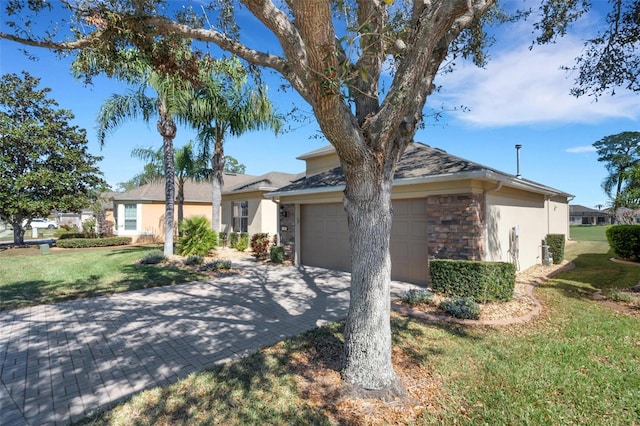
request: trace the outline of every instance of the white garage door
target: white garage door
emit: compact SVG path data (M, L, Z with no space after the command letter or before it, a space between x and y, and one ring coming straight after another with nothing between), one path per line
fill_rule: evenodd
M305 265L322 267L330 269L349 271L351 265L346 215L342 203L301 205L301 263ZM427 238L426 199L412 199L410 200L397 200L393 202L394 213L391 240L392 279L424 284L427 277Z

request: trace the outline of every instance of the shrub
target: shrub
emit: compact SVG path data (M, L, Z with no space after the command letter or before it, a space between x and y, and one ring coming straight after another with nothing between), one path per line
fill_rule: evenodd
M206 271L210 271L227 270L231 268L231 261L229 260L214 260L202 265L199 270Z
M211 250L215 248L217 241L217 233L211 229L210 223L204 216L197 216L188 218L182 222L181 230L183 234L179 242L179 248L181 256L197 255L204 256L208 254Z
M234 232L231 232L229 235L229 246L235 249L238 242L238 237L239 237L238 233Z
M82 225L83 229L83 233L85 234L86 238L95 238L96 234L95 230L96 222L95 218L91 218L84 221Z
M54 236L58 238L59 240L70 239L74 239L85 238L85 234L73 231L67 232L68 231L60 232L56 231L55 233L54 231Z
M239 237L235 247L238 251L244 252L248 247L249 245L249 237L248 233L242 232Z
M512 298L515 285L515 264L500 262L486 262L459 260L434 259L429 261L429 268L431 279L431 287L434 292L441 293L451 297L470 297L480 303L502 300L506 301Z
M253 255L255 257L258 259L265 259L269 254L269 249L271 242L268 233L257 233L252 235L250 244Z
M403 303L413 306L420 304L429 304L432 299L433 293L428 290L424 289L410 289L405 293L401 299Z
M640 225L616 225L607 229L606 233L609 244L616 257L623 259L636 260L640 257Z
M73 238L65 239L61 237L56 243L56 246L62 248L80 248L101 247L125 245L131 244L131 237L119 237L97 238Z
M100 236L103 237L108 237L113 236L113 222L108 220L105 220L100 223Z
M448 299L441 302L439 308L457 318L466 319L472 319L476 320L480 318L479 304L470 297L460 297L458 298Z
M631 294L624 292L616 290L609 292L606 294L607 298L613 301L620 302L631 303L633 300Z
M199 265L203 264L204 260L203 256L197 255L190 255L184 260L184 264L187 265Z
M140 260L140 264L157 264L165 262L168 259L164 255L163 250L154 249L146 253Z
M280 246L273 246L270 250L270 258L271 262L279 264L283 263L285 259L285 252L284 247Z
M555 264L560 264L564 260L565 238L565 234L547 234L546 239L547 244L552 255L554 265Z
M226 232L222 231L223 232L219 232L218 237L218 242L219 246L223 247L227 247L228 235Z

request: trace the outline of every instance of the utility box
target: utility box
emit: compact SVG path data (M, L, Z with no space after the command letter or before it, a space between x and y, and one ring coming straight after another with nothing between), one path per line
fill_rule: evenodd
M50 248L49 244L40 244L39 246L41 254L49 254Z

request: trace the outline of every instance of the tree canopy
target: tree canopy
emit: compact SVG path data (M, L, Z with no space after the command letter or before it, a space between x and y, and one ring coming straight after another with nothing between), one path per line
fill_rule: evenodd
M225 165L224 168L224 172L230 173L245 174L246 172L246 166L238 161L237 159L230 155L226 155Z
M49 89L38 89L39 79L24 71L21 76L14 74L4 74L0 83L0 215L11 223L14 229L14 244L23 244L24 233L23 222L38 217L47 217L53 212L77 212L90 206L95 200L99 191L107 187L96 164L101 158L88 153L86 131L70 124L74 117L70 111L58 108L57 102L48 97Z
M631 190L638 186L637 172L635 170L640 164L640 132L622 132L622 133L607 136L593 144L597 151L599 161L604 163L608 173L602 185L605 192L613 202L614 207L627 207L628 202L624 201L629 199Z

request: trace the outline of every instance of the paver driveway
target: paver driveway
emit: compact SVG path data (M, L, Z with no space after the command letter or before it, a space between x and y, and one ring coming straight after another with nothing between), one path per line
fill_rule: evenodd
M190 373L247 353L331 321L345 318L348 305L349 274L312 267L271 267L250 262L241 262L244 273L201 282L129 292L106 297L86 299L0 312L0 425L22 425L65 424L83 417L99 408L146 388L176 381ZM413 285L393 282L392 293L398 295Z

